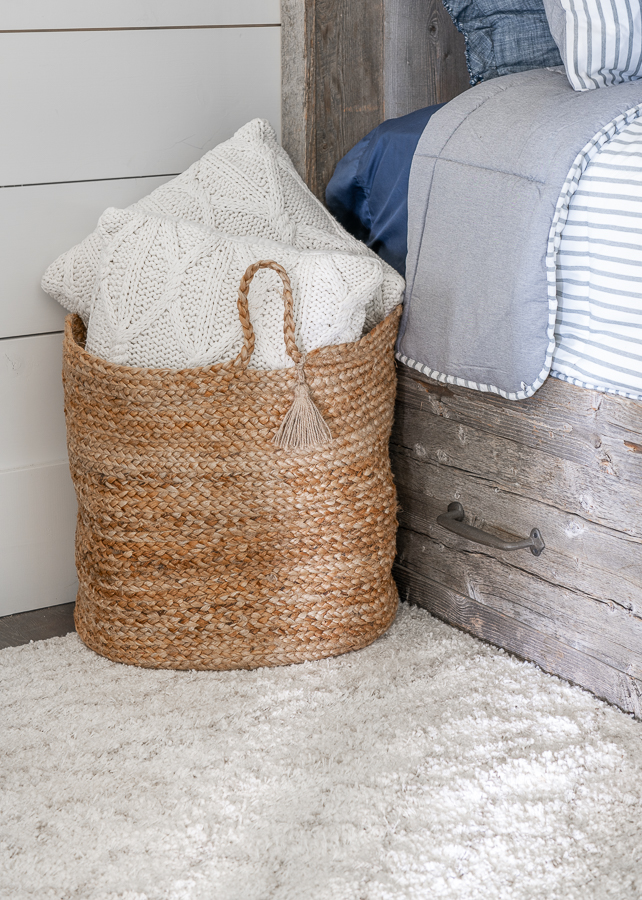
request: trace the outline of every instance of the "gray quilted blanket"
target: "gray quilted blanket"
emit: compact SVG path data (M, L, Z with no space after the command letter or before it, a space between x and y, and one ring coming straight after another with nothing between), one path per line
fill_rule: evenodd
M550 369L553 350L556 306L555 277L556 254L568 204L585 166L623 123L642 112L642 81L579 93L572 91L565 76L543 68L493 79L463 93L433 115L417 146L410 177L406 300L397 349L397 358L437 379L517 399L530 396L541 386Z

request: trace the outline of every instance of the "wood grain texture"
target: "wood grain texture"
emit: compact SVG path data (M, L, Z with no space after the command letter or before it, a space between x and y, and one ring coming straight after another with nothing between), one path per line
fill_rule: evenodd
M468 87L463 38L455 28L440 0L282 0L283 143L308 185L320 199L338 161L366 134L383 121L435 103L448 101Z
M385 0L384 68L385 72L385 118L393 118L430 105L449 101L469 87L469 76L466 64L464 39L455 27L441 0Z
M281 95L282 145L290 157L298 173L305 179L307 151L306 140L306 120L308 112L307 77L306 10L304 0L281 0Z
M582 687L637 717L642 719L642 681L630 675L624 675L606 664L589 658L570 647L504 615L469 597L460 594L435 582L431 578L417 573L414 567L396 566L394 572L402 598L425 608L438 618L479 638L538 665L544 670Z
M579 590L557 584L545 551L539 559L541 571L535 574L520 567L522 558L533 554L523 551L493 555L488 548L456 538L437 525L430 536L401 528L398 537L398 560L441 585L553 638L594 659L599 660L624 673L635 673L642 678L642 619L619 606L599 602Z
M321 198L338 160L384 118L383 29L383 0L310 0L306 5L306 45L308 52L307 75L308 106L306 124L306 142L310 152L306 162L306 180L312 191Z
M393 440L403 444L427 460L448 467L454 471L472 471L501 490L513 495L540 501L567 513L617 531L636 540L642 539L642 483L624 483L612 468L605 469L579 464L533 447L526 447L517 441L505 439L502 434L490 435L481 430L428 413L424 416L416 416L410 407L403 405L398 414ZM633 457L642 467L642 461Z
M636 447L642 445L642 404L621 397L588 390L551 378L531 397L516 403L492 394L461 390L433 381L420 373L405 366L399 366L400 391L403 391L404 402L416 409L430 408L434 415L477 428L485 434L494 435L500 434L523 445L587 466L596 472L606 471L623 480L638 484L642 475L642 460L636 457Z
M325 188L339 159L384 118L383 65L383 0L282 0L282 47L283 145L291 155L298 170L314 193L323 201Z
M61 637L75 631L74 616L74 602L16 614L0 618L0 650L5 648L23 645L33 641L45 640L54 637Z
M642 677L642 459L626 445L639 443L642 404L598 394L550 378L531 399L514 404L502 398L436 383L405 367L399 367L398 398L391 453L401 509L397 564L415 586L414 601L428 604L443 618L581 685L638 715L636 681ZM547 544L543 555L535 558L529 551L503 552L466 541L437 525L436 519L454 499L463 504L468 522L507 539L525 538L533 527L539 528ZM465 619L477 605L485 612L476 627ZM545 643L564 648L563 654L543 652ZM611 673L606 681L602 666Z
M487 555L519 566L520 570L540 579L545 568L547 578L563 589L580 593L612 610L621 609L639 618L642 614L641 592L642 576L641 545L620 532L591 523L581 517L572 516L547 503L526 498L499 489L493 482L466 471L458 471L439 464L426 463L411 457L393 445L396 475L402 506L399 516L401 526L435 538L444 549L451 547L471 547L462 539L451 535L436 524L437 517L445 512L449 503L457 499L464 507L468 522L508 540L526 537L534 526L540 530L546 544L545 554L535 558L530 552L506 553L484 548Z
M532 397L516 403L494 395L451 387L434 382L414 370L399 365L399 397L403 399L402 407L411 426L414 412L428 411L433 417L463 428L474 428L483 440L505 438L522 448L519 452L535 451L543 466L559 466L561 460L571 463L569 470L577 473L577 478L597 485L608 494L614 490L625 496L639 491L642 483L642 457L634 448L642 443L642 404L623 398L591 391L552 378ZM430 428L430 419L420 416L421 427Z

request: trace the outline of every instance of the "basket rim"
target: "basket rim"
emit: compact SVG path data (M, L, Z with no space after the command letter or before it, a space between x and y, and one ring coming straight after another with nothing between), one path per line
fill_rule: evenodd
M78 313L70 313L65 317L64 339L69 341L74 352L92 366L98 365L115 373L133 376L167 377L186 376L192 377L227 373L232 376L242 372L234 366L234 360L199 367L185 368L132 366L114 363L92 354L78 341L76 334L81 329L86 333L86 326ZM398 304L386 317L358 340L336 345L330 345L312 350L306 356L306 368L316 369L326 365L336 365L342 357L352 356L368 348L394 323L400 319L402 312L402 304ZM258 369L248 365L243 373L253 375L279 375L287 377L295 373L295 366L278 369Z

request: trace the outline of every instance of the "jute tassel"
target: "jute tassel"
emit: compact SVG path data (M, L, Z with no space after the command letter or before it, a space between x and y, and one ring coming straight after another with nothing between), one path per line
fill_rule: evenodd
M332 435L323 417L314 403L305 380L304 368L305 354L303 354L300 361L296 366L297 374L297 383L294 389L294 399L282 423L273 440L274 444L286 450L302 448L326 444L332 440Z

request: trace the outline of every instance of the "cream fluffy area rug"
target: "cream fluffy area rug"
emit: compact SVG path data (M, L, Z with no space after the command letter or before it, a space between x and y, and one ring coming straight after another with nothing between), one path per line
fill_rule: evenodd
M642 895L642 724L590 695L432 619L424 610L403 605L391 631L369 648L334 659L283 668L220 673L152 671L112 663L90 652L74 634L0 652L0 897L15 900L432 900L436 898L487 900L639 899Z

